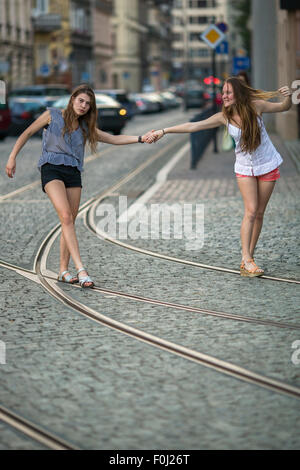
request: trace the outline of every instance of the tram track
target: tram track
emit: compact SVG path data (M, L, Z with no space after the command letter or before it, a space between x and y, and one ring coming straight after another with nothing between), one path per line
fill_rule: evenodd
M85 226L95 235L99 238L105 241L131 251L141 254L171 262L194 267L225 273L234 274L240 276L240 271L213 265L206 264L184 259L171 256L150 250L137 247L119 240L110 236L98 227L96 226L95 219L95 213L99 205L104 202L108 195L103 195L98 197L86 212L84 220ZM258 278L260 279L295 284L300 284L300 280L289 278L283 278L264 274Z
M0 406L0 419L7 424L18 431L24 434L31 439L38 442L43 445L50 449L55 450L79 450L79 448L68 442L66 440L43 428L32 421L20 416L12 411L1 405Z
M32 271L0 260L0 265L5 268L10 269L40 284L52 297L73 309L77 312L105 326L152 346L235 378L270 390L277 393L281 393L296 398L300 399L300 388L284 382L251 371L231 363L163 339L127 325L121 322L116 321L76 300L60 289L58 281L49 275L47 269L47 259L52 245L61 232L60 223L46 236L40 247L35 258ZM96 286L94 291L104 294L108 294L124 298L180 310L184 310L229 319L285 328L300 329L300 325L295 325L268 320L248 317L183 305L101 288ZM99 195L90 199L80 207L79 215L83 215L85 224L92 232L98 236L94 223L94 212L97 206L111 194L133 178L168 150L177 143L173 143L165 147L159 152ZM74 449L74 447L58 437L39 428L29 421L24 420L5 408L0 406L0 419L36 440L51 448ZM110 240L105 237L106 240L132 250L170 261L224 272L239 273L233 270L196 263L166 256L162 254L140 249L114 240ZM284 282L300 283L300 281L289 279L272 278L264 275L263 278Z

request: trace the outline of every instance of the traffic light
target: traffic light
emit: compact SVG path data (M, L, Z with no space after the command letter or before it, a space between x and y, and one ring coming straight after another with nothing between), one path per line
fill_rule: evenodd
M214 83L214 84L219 85L221 83L220 79L217 78L212 76L208 76L210 77L203 78L205 79L203 80L206 85L210 85Z

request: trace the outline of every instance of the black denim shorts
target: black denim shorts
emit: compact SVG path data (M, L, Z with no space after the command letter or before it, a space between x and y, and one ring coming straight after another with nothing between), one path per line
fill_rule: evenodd
M49 182L53 180L60 180L64 182L66 188L75 187L82 187L81 178L81 173L77 167L61 165L56 165L49 163L45 163L41 168L41 173L42 189L45 193L45 185Z

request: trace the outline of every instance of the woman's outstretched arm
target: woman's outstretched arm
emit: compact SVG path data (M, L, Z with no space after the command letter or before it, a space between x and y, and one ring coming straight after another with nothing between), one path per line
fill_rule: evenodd
M98 139L99 142L111 144L116 145L125 145L137 143L139 142L139 136L119 135L115 136L100 130L101 129L97 129ZM152 143L154 139L153 138L148 140L147 141L147 137L151 135L151 131L146 134L142 136L141 137L141 141L142 143L146 142L148 143Z
M226 121L224 117L222 112L220 112L215 114L207 119L195 122L189 122L160 130L157 130L152 133L158 141L162 136L166 134L177 133L191 133L196 132L207 129L215 128L226 124ZM147 137L146 140L147 141L151 138L151 134L150 137Z
M11 152L7 162L6 168L6 172L7 176L11 178L14 176L16 169L16 158L18 154L23 147L32 135L33 135L48 124L51 117L49 109L42 114L27 128L25 130L19 137L16 142Z
M274 103L262 100L255 100L254 103L258 112L261 114L262 113L273 113L286 111L290 109L292 105L292 102L291 97L292 93L289 87L286 86L282 87L277 91L285 98L282 102L278 103Z

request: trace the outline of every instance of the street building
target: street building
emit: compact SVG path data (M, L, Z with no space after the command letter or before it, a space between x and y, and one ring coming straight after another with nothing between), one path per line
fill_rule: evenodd
M252 0L252 60L253 64L252 73L253 85L257 88L268 90L275 90L284 85L292 86L295 81L300 80L300 8L298 2L291 0L264 0L264 2L257 0ZM299 139L300 135L300 113L299 109L300 105L296 101L296 95L300 97L295 92L294 97L294 104L289 111L282 113L265 115L265 120L269 130L277 131L283 138L288 140ZM296 92L296 88L292 91Z
M0 0L0 78L6 82L8 90L13 87L29 84L33 83L33 66L34 58L33 43L34 39L32 30L31 17L32 0Z
M114 36L114 42L115 48L113 62L113 88L123 88L129 91L139 91L142 83L142 68L141 53L147 32L147 28L145 23L146 15L146 5L141 3L137 0L114 0L114 13L112 21ZM140 21L143 17L144 21Z
M172 39L172 14L171 16L173 0L150 0L148 3L148 30L146 56L148 65L144 79L144 85L149 84L152 89L159 90L166 88L169 83L171 78L172 60L171 37Z
M92 81L96 89L108 89L113 87L112 74L112 64L114 47L113 36L113 32L111 23L111 19L113 11L113 0L93 0L92 9L93 49L93 79Z
M145 87L157 90L164 88L169 84L171 64L171 12L172 0L114 0L114 14L112 22L114 30L115 46L113 62L113 82L114 88L122 88L134 92L139 91Z
M32 12L32 20L34 36L34 81L36 84L59 83L72 86L72 72L70 58L71 58L72 48L70 32L71 31L70 14L70 0L65 0L57 1L53 0L47 1L34 0Z
M207 0L203 1L195 0L174 0L172 13L173 21L173 40L172 44L173 54L173 78L177 81L194 79L195 80L201 80L207 76L212 74L212 50L206 43L201 40L200 36L210 24L227 23L227 0ZM228 53L216 54L217 69L217 73L221 76L227 71Z

